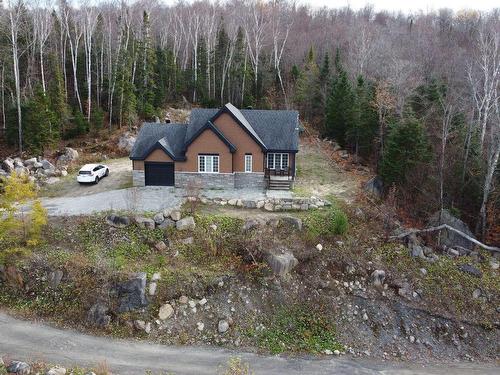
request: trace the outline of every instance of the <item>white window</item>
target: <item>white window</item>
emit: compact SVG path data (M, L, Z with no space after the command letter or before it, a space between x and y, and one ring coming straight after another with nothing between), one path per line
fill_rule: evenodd
M268 169L274 169L274 154L270 153L272 154L267 154L267 159Z
M269 169L288 169L289 163L289 157L287 153L268 153L267 156L267 164Z
M252 172L252 154L246 154L245 157L245 172Z
M198 155L198 172L203 173L218 173L219 171L219 156L217 155Z

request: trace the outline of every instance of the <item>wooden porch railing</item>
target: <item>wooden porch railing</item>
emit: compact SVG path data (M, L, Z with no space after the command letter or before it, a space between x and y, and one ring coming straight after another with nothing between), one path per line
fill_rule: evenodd
M273 176L287 177L288 180L293 180L293 175L292 170L289 166L288 168L280 169L274 169L266 168L264 169L265 177L268 180Z

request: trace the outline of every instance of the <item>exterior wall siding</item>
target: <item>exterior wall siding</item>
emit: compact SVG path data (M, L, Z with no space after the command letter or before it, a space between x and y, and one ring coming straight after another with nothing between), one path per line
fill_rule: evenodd
M227 145L211 130L207 129L196 138L186 151L186 161L182 162L175 162L175 172L198 172L198 154L219 154L219 173L233 173L232 155Z
M233 172L244 172L245 162L244 164L245 154L249 153L252 154L252 172L263 172L264 162L264 154L261 148L235 120L228 113L224 113L214 120L215 125L236 148L236 152L232 153L233 163Z

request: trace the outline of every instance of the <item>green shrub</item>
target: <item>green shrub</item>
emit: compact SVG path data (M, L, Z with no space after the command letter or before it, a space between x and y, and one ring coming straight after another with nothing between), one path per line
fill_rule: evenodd
M265 328L257 333L258 342L263 347L270 351L271 353L276 354L288 351L295 352L303 352L320 353L326 350L343 350L343 346L336 340L336 329L332 322L323 314L313 312L303 307L296 306L291 308L281 308L273 314L271 314L270 320L264 323Z
M320 237L339 235L343 235L348 231L349 227L347 215L340 208L329 208L322 211L319 210L310 212L303 220L309 236L313 239Z

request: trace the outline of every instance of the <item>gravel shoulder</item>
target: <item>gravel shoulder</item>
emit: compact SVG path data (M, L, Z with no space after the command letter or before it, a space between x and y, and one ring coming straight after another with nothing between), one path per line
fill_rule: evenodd
M255 374L280 375L286 373L290 375L297 374L335 374L339 375L356 374L362 375L383 374L391 375L402 374L496 374L498 369L491 365L478 365L457 363L434 367L422 367L412 364L402 364L365 362L346 359L327 359L267 356L248 353L200 347L187 347L165 346L144 342L120 340L85 335L72 330L63 330L40 323L23 321L0 312L0 354L22 360L41 361L69 366L93 366L104 360L114 373L135 375L142 374L149 370L154 373L165 372L179 374L216 374L223 368L231 357L239 357L250 365Z

